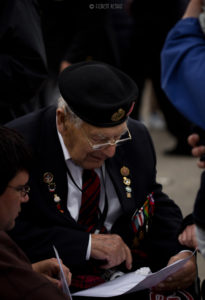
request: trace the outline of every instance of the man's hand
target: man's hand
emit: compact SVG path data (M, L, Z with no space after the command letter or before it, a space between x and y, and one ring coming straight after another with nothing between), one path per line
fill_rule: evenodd
M61 285L60 279L57 279L55 278L59 277L60 270L58 262L56 258L50 258L52 259L43 260L39 262L35 263L32 264L32 266L33 270L41 274L51 281L60 288L62 288L62 283ZM72 275L70 271L66 266L62 264L63 272L64 270L65 277L69 285L71 283L71 279Z
M193 225L188 225L180 235L179 235L178 239L181 244L191 248L197 248L196 230L195 224L191 224Z
M173 274L153 288L154 291L162 292L169 291L173 291L181 289L185 289L191 285L194 281L196 278L196 261L195 256L192 256L180 270ZM192 254L188 251L183 251L174 256L169 259L168 265L172 264L173 263L178 260L183 259L191 255Z
M101 266L104 269L108 269L119 265L123 262L125 261L126 268L130 270L132 267L132 257L131 252L127 245L124 242L120 236L115 234L92 234L91 249L91 257L100 260L106 260L107 262L105 265Z
M193 147L192 151L192 155L195 157L196 157L200 158L204 153L205 155L205 145L202 145L198 146L198 143L200 139L200 136L198 134L194 133L195 134L191 134L188 138L188 143ZM197 162L198 167L201 168L205 168L205 161L201 161L199 159Z

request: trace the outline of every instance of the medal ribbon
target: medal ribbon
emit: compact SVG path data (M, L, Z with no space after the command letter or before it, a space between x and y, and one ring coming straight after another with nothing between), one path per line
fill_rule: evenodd
M137 211L132 218L132 227L135 233L137 233L140 227L147 223L150 218L151 217L152 217L154 213L154 209L155 203L153 196L153 193L149 193L147 197L145 202L142 207L138 210Z

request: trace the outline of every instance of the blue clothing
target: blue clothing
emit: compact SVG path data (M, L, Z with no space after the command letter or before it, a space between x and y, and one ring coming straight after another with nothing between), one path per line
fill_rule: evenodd
M205 36L201 29L200 24L197 18L188 18L180 20L172 29L167 36L161 55L162 71L161 75L162 87L173 105L191 121L204 129L205 129Z

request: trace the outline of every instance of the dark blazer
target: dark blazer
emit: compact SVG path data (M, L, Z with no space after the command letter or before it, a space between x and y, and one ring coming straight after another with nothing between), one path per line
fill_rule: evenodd
M33 149L35 159L34 166L30 176L30 183L31 189L29 202L22 205L22 211L16 222L16 226L10 234L24 250L32 262L54 256L52 245L56 246L63 261L74 272L75 268L84 267L89 235L71 216L66 207L67 195L67 182L65 162L57 134L55 112L56 107L52 106L12 121L6 126L14 128L21 132ZM145 126L139 122L129 119L128 126L132 136L132 140L117 148L115 156L106 160L106 166L122 206L123 214L113 226L112 231L121 235L128 245L132 248L135 235L131 225L131 219L134 212L144 204L148 193L154 192L155 206L154 216L150 220L148 233L144 229L144 237L140 243L140 248L146 255L146 262L141 258L136 260L139 264L149 265L154 271L166 265L170 256L175 254L181 249L177 239L182 221L182 214L177 205L163 193L161 185L156 183L156 160L155 153L151 139ZM43 179L43 174L50 171L53 175L56 186L56 193L60 196L64 212L60 212L57 208L52 195ZM131 198L128 199L120 169L124 166L129 169L132 189Z

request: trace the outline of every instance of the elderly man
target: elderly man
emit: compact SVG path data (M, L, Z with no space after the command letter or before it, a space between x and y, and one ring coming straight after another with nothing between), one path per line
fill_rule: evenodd
M192 122L193 122L205 130L204 113L205 108L204 103L204 97L205 89L203 80L205 67L205 45L204 32L202 29L204 25L204 14L202 14L204 6L204 0L190 0L185 12L181 20L177 22L175 26L170 31L164 44L161 54L162 73L161 77L162 87L170 100L177 109Z
M0 127L0 245L0 298L5 300L36 299L47 299L64 300L68 299L55 285L60 285L60 280L57 279L60 269L56 259L50 259L35 263L31 266L29 260L17 245L10 238L5 231L10 229L15 225L15 220L21 209L21 204L27 202L29 199L28 195L29 187L27 184L29 177L28 170L30 169L31 161L30 151L23 140L21 136L11 129ZM67 280L70 281L70 274L68 268L63 267Z
M69 67L60 74L59 85L61 96L57 108L52 106L41 110L37 113L29 114L6 125L15 128L22 133L32 148L35 158L35 164L29 183L31 187L30 202L24 206L11 235L23 248L32 261L47 258L52 255L51 245L55 244L64 263L70 267L73 275L72 286L73 290L85 288L102 283L118 270L129 272L143 266L149 266L153 272L172 262L190 255L190 251L184 251L177 238L182 222L181 212L177 205L163 193L161 185L156 183L156 157L151 139L144 125L129 118L137 96L137 88L134 82L125 74L119 70L106 64L97 62L82 62ZM170 292L190 287L194 281L196 270L195 259L193 256L180 271L155 287L155 291ZM139 299L149 299L149 291L144 291ZM178 296L183 298L183 294L178 291ZM156 295L152 291L152 299Z

